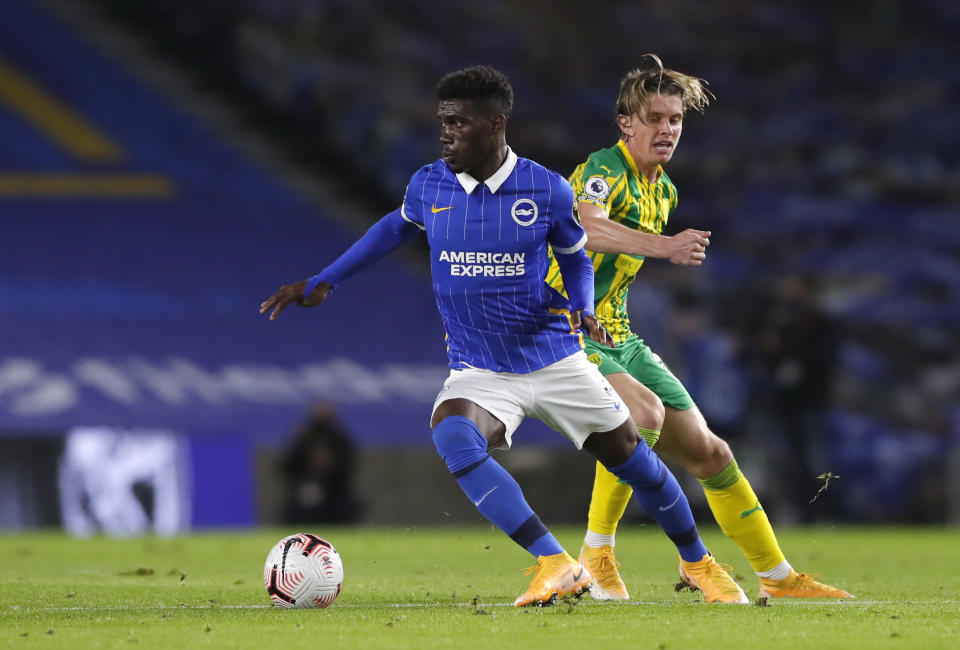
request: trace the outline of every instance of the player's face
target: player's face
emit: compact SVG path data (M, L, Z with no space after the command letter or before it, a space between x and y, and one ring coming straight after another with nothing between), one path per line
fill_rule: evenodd
M481 111L473 100L444 100L439 103L437 114L441 129L442 156L454 173L468 172L475 169L484 167L486 162L497 152L496 126L492 117Z
M630 151L641 170L657 167L670 161L679 141L682 130L683 116L682 100L679 95L651 95L643 115L621 116L621 127L625 135L632 134L627 142Z

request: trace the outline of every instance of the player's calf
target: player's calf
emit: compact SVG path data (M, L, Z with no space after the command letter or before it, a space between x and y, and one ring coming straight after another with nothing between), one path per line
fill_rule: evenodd
M565 552L563 548L525 501L521 488L509 473L498 463L487 454L487 441L474 422L466 417L457 415L444 418L435 428L433 434L435 446L462 490L483 515L518 544L535 556L549 556Z
M606 433L593 433L587 440L584 446L602 462L611 473L634 488L635 494L648 513L655 518L669 538L674 542L682 558L695 563L708 553L699 536L689 504L675 477L646 444L639 442L639 435L633 427L633 421L629 419L621 427ZM634 445L625 460L617 461L630 444Z

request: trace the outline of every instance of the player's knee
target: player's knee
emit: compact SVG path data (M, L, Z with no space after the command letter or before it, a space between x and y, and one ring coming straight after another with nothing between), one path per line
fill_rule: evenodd
M630 390L628 396L621 395L627 403L632 417L638 427L650 430L660 431L663 425L665 414L665 407L659 398L651 391L642 385Z
M723 471L733 460L733 454L728 444L722 439L708 430L702 440L696 462L696 467L693 473L699 478L709 478Z
M622 481L637 489L658 489L666 479L667 470L660 459L642 440L629 418L625 426L604 435L605 446L590 450L606 468L617 476ZM595 433L589 440L599 436Z
M627 461L641 442L641 437L631 417L613 431L595 433L591 434L584 443L584 448L606 467L615 466Z
M729 446L725 441L714 434L712 434L710 457L715 467L719 467L717 471L721 471L727 467L734 459L732 451Z
M433 431L432 437L436 448L451 472L455 473L466 467L483 460L487 457L487 442L473 421L463 416L449 416L437 424Z

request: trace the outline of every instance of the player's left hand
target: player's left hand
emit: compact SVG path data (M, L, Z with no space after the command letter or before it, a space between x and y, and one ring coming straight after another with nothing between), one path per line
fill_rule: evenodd
M281 287L273 296L261 303L260 312L262 314L272 309L269 319L274 321L281 311L294 302L303 307L310 307L318 305L324 302L333 286L326 282L320 282L308 296L304 297L303 293L306 289L308 280L303 280L299 282Z
M706 256L706 249L710 242L711 232L692 229L687 229L680 233L666 238L665 256L671 263L684 266L701 266Z
M615 344L612 338L599 321L594 314L588 313L584 315L580 309L572 313L571 319L574 329L578 329L584 325L591 339L603 345L614 348Z

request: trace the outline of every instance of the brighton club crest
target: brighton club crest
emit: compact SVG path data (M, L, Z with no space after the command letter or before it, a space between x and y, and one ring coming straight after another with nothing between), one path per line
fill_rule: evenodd
M521 198L514 203L511 209L511 215L514 221L521 226L530 226L536 221L538 214L538 208L535 202L528 198Z

